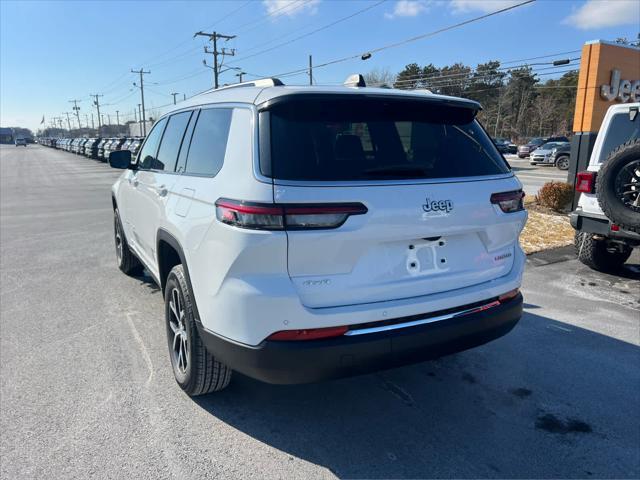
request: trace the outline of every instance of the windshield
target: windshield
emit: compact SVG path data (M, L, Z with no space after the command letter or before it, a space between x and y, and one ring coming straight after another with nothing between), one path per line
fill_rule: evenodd
M296 99L270 108L270 142L269 161L261 157L262 174L285 180L330 181L409 179L427 179L491 175L507 173L509 168L490 139L474 118L474 111L467 108L446 106L418 100L383 99L359 96L355 98Z

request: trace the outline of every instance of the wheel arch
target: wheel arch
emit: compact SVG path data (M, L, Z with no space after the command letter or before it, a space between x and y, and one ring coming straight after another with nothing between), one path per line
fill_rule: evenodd
M158 272L161 291L164 292L168 276L172 268L180 263L183 267L186 280L191 296L195 310L196 321L200 321L199 311L197 307L197 303L190 278L189 269L184 251L179 241L169 232L163 229L159 229L157 233L156 245Z

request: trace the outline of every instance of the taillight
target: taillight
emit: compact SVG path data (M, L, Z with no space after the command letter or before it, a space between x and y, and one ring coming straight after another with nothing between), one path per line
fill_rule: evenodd
M596 172L587 171L583 171L578 173L576 178L575 189L577 192L588 193L593 193L594 189L596 176Z
M298 330L286 330L277 332L269 336L267 340L286 341L298 341L323 339L336 337L344 335L348 331L348 327L344 326L320 328Z
M519 294L519 289L515 289L499 296L498 299L499 302L505 302L514 298Z
M220 222L243 228L269 230L331 229L339 227L352 215L359 215L367 213L367 208L361 203L334 204L265 204L251 203L225 199L219 199L216 203L216 215Z
M524 210L523 199L525 195L521 189L516 191L504 192L492 194L490 198L491 203L498 205L503 212L510 213Z

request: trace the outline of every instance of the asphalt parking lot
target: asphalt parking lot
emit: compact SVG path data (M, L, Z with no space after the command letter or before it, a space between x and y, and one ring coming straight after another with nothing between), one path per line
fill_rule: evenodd
M166 345L161 292L147 277L127 278L116 267L112 235L112 214L109 187L119 173L99 162L38 146L23 148L2 145L0 153L0 478L416 478L433 477L560 478L638 478L640 471L640 257L636 252L620 277L598 274L579 264L570 254L531 257L524 279L525 316L509 335L482 347L432 362L355 378L303 386L269 386L236 374L228 390L193 400L184 395L173 380Z
M567 182L567 171L562 171L551 165L531 165L528 158L521 159L516 155L505 155L505 157L523 184L523 189L527 195L535 195L544 184L551 181L562 182Z

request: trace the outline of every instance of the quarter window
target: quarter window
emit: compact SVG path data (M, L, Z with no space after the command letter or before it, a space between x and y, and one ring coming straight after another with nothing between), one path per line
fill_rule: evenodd
M149 169L153 166L161 137L167 120L165 119L158 121L149 134L138 157L139 169Z
M232 109L219 109L215 108L202 110L196 123L190 145L185 172L188 174L214 176L219 172L222 167L224 160L231 121Z
M163 135L157 157L153 163L152 169L174 172L177 158L187 125L192 112L188 111L172 115L169 119Z

